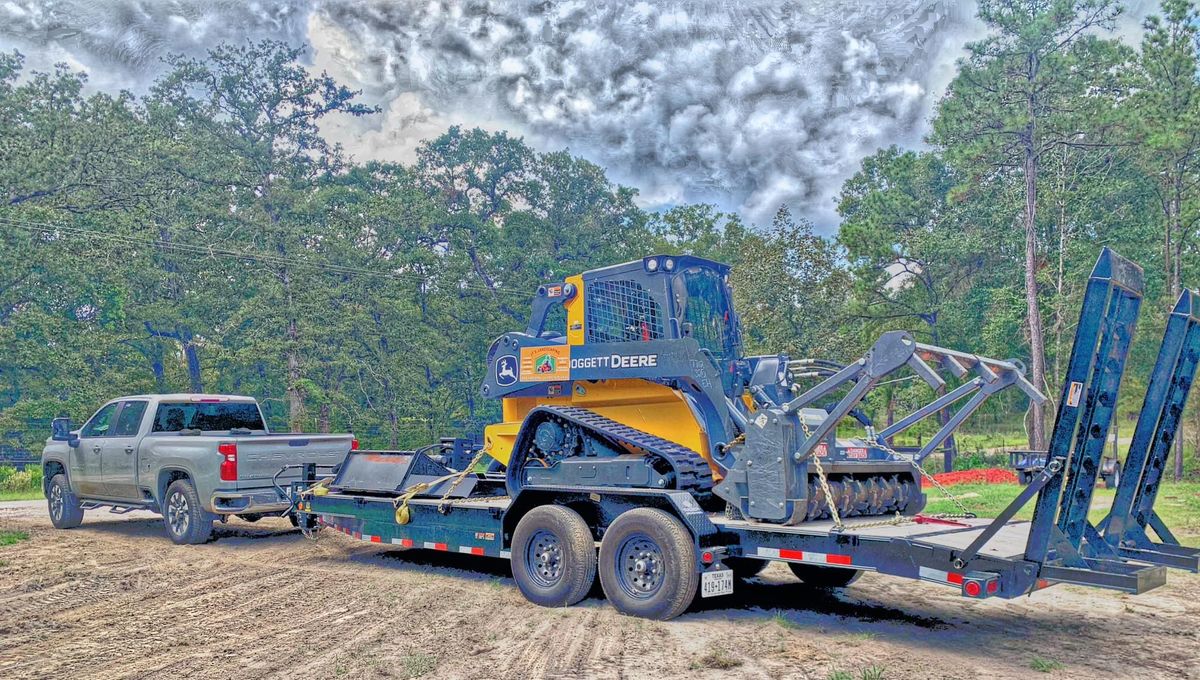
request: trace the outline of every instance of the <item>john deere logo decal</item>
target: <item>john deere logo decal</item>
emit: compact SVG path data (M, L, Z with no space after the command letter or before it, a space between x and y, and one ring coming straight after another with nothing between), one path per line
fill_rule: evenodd
M527 382L540 382L565 381L570 379L570 348L566 346L543 346L522 348L520 354L520 380Z

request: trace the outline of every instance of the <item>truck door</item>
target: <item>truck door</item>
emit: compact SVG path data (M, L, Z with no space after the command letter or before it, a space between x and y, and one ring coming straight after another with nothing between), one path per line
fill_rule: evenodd
M113 498L133 500L142 498L137 483L137 448L140 437L140 432L148 402L141 400L129 400L122 402L109 436L105 438L102 447L102 475L106 496Z
M105 495L103 486L101 456L104 442L108 435L120 403L114 402L103 406L80 430L79 445L71 450L71 467L69 471L72 488L80 495L94 497Z

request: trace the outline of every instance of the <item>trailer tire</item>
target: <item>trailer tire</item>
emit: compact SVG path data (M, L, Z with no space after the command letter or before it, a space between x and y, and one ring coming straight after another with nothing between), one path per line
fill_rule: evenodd
M739 580L744 580L756 577L769 565L769 561L764 559L741 557L727 557L721 561L724 565L732 570L735 578Z
M788 566L796 577L800 579L805 585L816 588L839 588L848 586L855 582L862 574L861 570L832 567L825 567L789 562Z
M653 508L639 508L622 513L606 531L600 549L600 580L604 593L616 609L624 614L659 620L668 620L682 614L694 601L700 580L695 543L687 528L674 516L662 510Z
M597 557L594 541L590 528L578 513L564 506L544 505L533 509L520 520L514 531L510 558L513 575L519 589L528 601L547 607L562 607L574 605L585 597L595 582Z
M177 544L202 544L211 540L214 517L204 509L197 493L190 481L186 479L178 479L169 485L164 495L163 510L164 523L168 536Z
M58 529L68 529L77 527L82 523L84 512L77 496L71 492L66 476L60 472L52 478L48 488L47 497L48 511L54 527Z

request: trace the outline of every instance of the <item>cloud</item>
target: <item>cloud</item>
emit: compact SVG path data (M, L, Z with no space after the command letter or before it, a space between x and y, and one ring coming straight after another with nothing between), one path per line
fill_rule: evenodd
M972 22L971 12L948 0L906 0L742 3L679 1L625 3L513 1L369 3L328 0L317 5L309 29L319 65L328 51L355 70L357 79L372 93L385 99L413 92L440 122L484 117L497 126L513 128L540 148L568 147L606 165L615 178L638 186L646 203L711 200L762 223L785 201L830 227L833 195L864 155L893 142L918 143L934 92L941 91L932 62L953 60ZM393 131L401 126L390 116L361 124ZM373 154L381 147L343 140L350 149Z
M160 69L160 57L169 52L199 54L216 43L268 37L312 45L313 67L325 69L385 109L381 116L327 122L323 130L360 159L411 160L415 146L454 123L515 131L540 150L567 148L607 167L612 178L638 187L644 204L652 207L686 201L709 201L764 224L783 201L827 231L836 224L832 198L864 156L889 143L919 145L933 104L948 81L964 41L982 35L971 6L952 0L813 0L809 2L713 0L661 0L631 3L588 0L403 0L389 3L358 0L169 0L5 0L0 3L0 48L20 47L39 69L62 60L89 71L95 88L143 90ZM1136 3L1132 15L1141 18L1154 3Z

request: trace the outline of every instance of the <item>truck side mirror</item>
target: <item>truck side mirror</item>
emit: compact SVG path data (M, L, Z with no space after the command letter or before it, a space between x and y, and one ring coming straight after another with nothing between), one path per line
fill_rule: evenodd
M52 440L67 442L70 447L77 447L79 443L79 437L72 433L72 424L70 418L66 417L60 417L52 419Z

